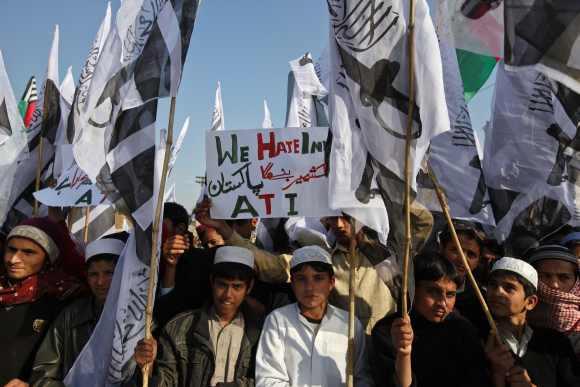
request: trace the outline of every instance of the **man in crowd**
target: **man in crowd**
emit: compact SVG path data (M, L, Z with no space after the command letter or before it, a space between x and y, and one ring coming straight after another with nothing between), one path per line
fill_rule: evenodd
M124 247L128 237L126 232L106 236L87 245L85 253L88 286L91 292L89 296L78 299L62 311L48 331L36 355L33 366L33 372L31 378L31 385L35 387L64 387L63 380L92 334L101 314L111 283L116 263Z
M241 387L254 385L254 368L255 354L260 332L262 318L254 314L252 309L247 307L245 300L254 283L254 258L252 252L244 248L229 246L217 248L210 278L212 302L201 308L180 314L168 323L161 332L158 345L156 339L142 340L136 347L134 357L138 367L133 383L141 386L141 368L148 363L154 364L149 386L186 387L200 386L198 387L216 386L220 387L235 386Z
M460 284L457 290L457 295L455 309L463 316L476 326L481 336L485 336L489 330L489 326L473 288L467 277L467 269L464 264L457 248L452 238L450 230L448 228L439 235L440 253L454 265L459 276ZM460 220L455 220L453 223L462 249L468 263L469 268L473 273L480 263L483 244L485 237L483 233L474 223Z
M256 359L256 387L285 386L341 386L346 384L346 365L348 341L348 313L329 304L329 296L335 285L333 266L330 254L318 246L308 246L295 250L291 262L291 282L294 293L298 302L275 310L267 317L261 336ZM358 319L355 323L355 357L354 384L359 387L372 386L367 364L364 329Z
M457 288L462 283L460 277L452 264L437 253L430 253L415 257L415 294L413 306L409 316L404 319L395 315L387 316L373 328L374 358L372 366L375 382L377 386L463 386L490 386L490 381L487 372L484 352L475 329L469 322L453 310L455 304Z
M560 244L570 249L574 254L577 258L580 265L580 231L573 231L568 234L561 240Z
M30 218L11 230L7 237L4 258L5 274L0 279L0 386L18 387L27 385L32 369L32 363L37 350L50 324L64 306L82 287L79 280L66 273L61 265L63 261L76 257L78 253L69 249L74 245L67 232L63 232L59 225L46 218Z
M200 239L201 243L204 248L211 248L221 246L225 244L223 238L214 228L201 225L195 228Z
M528 313L534 309L538 302L537 290L538 282L538 272L528 263L515 258L505 257L496 262L492 269L487 289L487 299L490 310L497 324L500 338L489 335L486 346L486 354L489 360L493 386L504 386L570 387L580 385L580 368L571 346L566 337L560 333L547 328L531 327L528 323Z
M356 314L365 329L366 334L370 335L372 328L376 322L384 316L394 311L395 307L395 302L388 287L379 275L374 265L379 262L375 262L362 252L361 245L357 240L357 236L351 218L345 215L337 217L330 217L325 219L327 224L336 237L336 244L331 254L331 259L335 277L335 282L330 297L330 302L335 305L344 309L348 309L348 295L350 266L348 257L351 241L355 242L358 265L356 284L357 291L356 306ZM224 238L226 244L241 246L252 250L256 258L256 265L259 278L268 283L286 283L289 279L289 264L292 256L284 254L275 255L258 248L247 239L242 237L224 221L212 219L208 213L212 203L206 198L196 209L196 219L201 223L207 226L214 227Z
M531 252L527 260L537 271L539 279L538 290L539 304L530 314L531 325L550 328L563 333L570 339L576 355L580 360L580 291L579 268L576 257L568 248L558 245L545 245Z

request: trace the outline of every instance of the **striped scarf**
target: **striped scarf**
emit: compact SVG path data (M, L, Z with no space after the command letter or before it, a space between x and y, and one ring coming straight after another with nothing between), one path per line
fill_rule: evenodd
M551 328L564 333L580 332L580 279L577 279L576 283L569 292L563 292L559 290L551 288L541 282L538 283L538 294L540 301L538 308L538 313L534 313L535 321L538 325Z

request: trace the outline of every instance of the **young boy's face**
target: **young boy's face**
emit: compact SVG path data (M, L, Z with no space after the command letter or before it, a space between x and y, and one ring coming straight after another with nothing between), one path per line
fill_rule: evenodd
M506 318L521 315L525 316L527 312L533 310L539 300L536 295L526 297L523 284L519 282L516 276L508 273L492 273L487 288L487 299L491 313L498 318Z
M470 235L465 233L459 233L458 236L459 241L466 258L469 266L472 271L478 266L481 253L481 249L477 240ZM459 252L456 247L453 241L449 239L442 248L442 253L455 267L459 275L463 277L466 275L467 271L464 265Z
M242 280L236 279L228 279L220 277L211 277L211 283L213 299L213 305L216 311L219 316L228 316L237 313L237 312L247 295L251 290L253 284L252 280L250 284Z
M413 308L422 316L429 321L437 323L442 322L451 312L454 307L456 299L457 284L446 277L436 281L418 281L415 292L415 302Z
M325 307L330 293L334 287L335 278L327 272L319 272L315 270L310 265L306 264L298 271L292 273L291 283L293 291L296 297L298 302L303 309L312 310Z

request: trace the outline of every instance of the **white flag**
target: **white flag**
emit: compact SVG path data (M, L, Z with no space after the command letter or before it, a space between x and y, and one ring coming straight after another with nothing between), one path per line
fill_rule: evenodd
M467 105L464 96L464 92L452 35L449 26L448 12L443 1L439 6L437 14L437 28L443 65L443 72L447 105L452 129L437 136L431 142L429 162L439 182L445 191L453 218L469 220L491 225L495 225L477 147L476 139ZM423 203L432 211L441 212L441 208L433 189L419 189L419 200ZM422 175L424 185L430 188L431 182L427 175Z
M184 139L187 134L189 128L190 118L188 115L181 129L177 139L175 143L173 144L171 152L171 157L168 166L168 177L171 176L172 171L176 161L179 153L182 147Z
M288 81L288 103L286 119L286 127L305 127L328 126L327 114L320 100L329 93L317 76L314 64L310 53L307 53L299 58L289 62L291 69Z
M225 120L224 116L222 99L221 92L221 84L218 80L215 97L215 104L212 116L212 119L210 127L210 131L221 130L225 130Z
M514 220L523 210L536 201L546 198L558 201L567 208L567 223L580 226L580 212L578 206L580 195L580 166L578 162L580 151L579 131L580 117L580 96L561 84L549 79L538 71L532 69L520 70L516 72L506 71L503 63L498 69L492 124L485 141L484 171L487 185L493 189L494 211L498 225L497 236L502 240L508 236Z
M330 174L330 202L332 208L351 208L372 207L384 212L385 204L389 206L391 224L401 228L403 194L405 137L409 107L408 84L407 20L409 12L407 1L397 0L384 1L368 0L362 1L339 0L329 2L331 31L330 46L331 80L329 104L331 113L332 143ZM416 90L412 132L412 176L416 176L431 138L450 128L444 93L439 47L426 2L419 0L416 4L415 39L417 49L414 53ZM402 235L399 229L397 241L402 242Z
M26 139L24 123L19 113L12 87L10 83L2 54L0 50L0 153L2 156L0 159L0 180L2 183L0 186L0 227L3 223L10 208L10 197L15 174L17 173L17 159L26 149Z
M267 101L264 98L264 118L262 124L262 128L272 128L273 126L272 122L271 117L270 111L268 107Z
M167 1L162 4L140 0L126 0L121 3L115 23L111 28L105 41L90 82L84 106L75 109L74 123L68 127L74 127L73 141L75 157L79 166L84 170L92 181L96 181L97 177L105 166L113 167L107 164L113 141L110 134L120 112L138 107L151 100L162 97L175 96L181 79L181 72L186 56L198 6L199 0L177 0Z

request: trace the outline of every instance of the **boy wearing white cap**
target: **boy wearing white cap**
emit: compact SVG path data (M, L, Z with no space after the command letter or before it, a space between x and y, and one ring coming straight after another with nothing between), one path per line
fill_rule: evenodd
M328 298L335 284L334 273L330 254L318 246L308 246L296 250L291 261L291 285L298 302L275 310L266 319L258 348L256 363L256 387L322 386L344 386L346 381L348 313L329 304ZM365 354L365 334L361 324L357 319L355 339L355 383L356 387L372 386Z
M532 329L527 323L527 314L536 307L538 300L537 294L538 274L530 264L519 259L504 257L496 262L491 270L487 291L487 299L490 310L496 321L500 337L501 345L490 335L486 347L486 353L490 363L492 378L495 386L539 386L543 387L560 386L580 386L580 374L577 362L569 342L563 335L551 329L539 328Z
M210 281L212 292L212 302L205 307L179 314L166 325L161 332L158 346L155 339L143 340L136 346L134 358L138 366L138 371L129 385L141 385L141 375L140 370L145 364L153 362L153 371L150 380L150 386L224 387L231 386L245 387L254 386L254 369L255 353L259 337L262 319L253 312L245 303L246 297L253 287L255 274L253 253L247 249L233 246L223 246L216 250Z
M127 233L123 232L110 235L90 243L86 246L85 253L87 276L87 282L91 291L91 295L77 300L63 310L50 328L37 353L34 361L32 375L30 381L31 386L60 386L65 377L90 337L98 321L108 294L117 260L123 250L128 237Z

